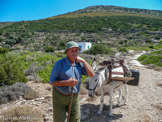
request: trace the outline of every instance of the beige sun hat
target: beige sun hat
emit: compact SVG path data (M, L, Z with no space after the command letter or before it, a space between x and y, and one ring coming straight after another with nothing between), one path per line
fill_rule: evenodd
M80 52L81 49L76 42L72 41L71 41L67 43L66 42L65 49L65 54L67 50L74 47L77 47L79 50Z

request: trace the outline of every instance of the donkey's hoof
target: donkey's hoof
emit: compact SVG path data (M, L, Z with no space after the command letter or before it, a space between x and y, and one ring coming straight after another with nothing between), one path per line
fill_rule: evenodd
M109 118L112 119L113 118L113 114L109 114Z
M128 103L124 103L124 105L128 105Z
M97 115L101 115L101 111L99 111L98 110Z
M112 120L113 118L113 116L109 116L109 119Z

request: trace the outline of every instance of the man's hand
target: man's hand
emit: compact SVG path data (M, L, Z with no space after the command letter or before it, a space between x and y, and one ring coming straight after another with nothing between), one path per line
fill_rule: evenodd
M77 64L79 62L83 63L85 60L82 58L78 56L77 57L75 60Z
M69 82L69 86L73 87L74 86L79 82L75 79L73 78L71 78L67 81Z
M88 75L88 77L94 77L95 74L91 66L82 58L78 56L77 56L76 60L75 58L76 63L81 62L84 66Z

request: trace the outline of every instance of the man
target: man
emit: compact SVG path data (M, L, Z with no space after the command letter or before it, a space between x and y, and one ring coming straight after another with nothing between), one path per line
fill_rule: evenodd
M51 72L50 81L50 83L53 87L53 118L54 122L65 122L66 120L66 113L68 112L69 100L70 102L71 89L73 86L73 96L70 115L70 122L80 122L80 109L79 94L80 90L81 80L82 75L86 75L89 77L93 77L94 75L93 69L91 67L85 60L78 56L78 53L80 50L77 43L76 43L72 41L66 44L65 53L66 53L66 57L56 62Z

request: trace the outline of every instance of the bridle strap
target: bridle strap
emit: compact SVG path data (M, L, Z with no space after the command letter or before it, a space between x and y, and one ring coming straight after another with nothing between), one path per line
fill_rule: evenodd
M98 85L98 81L97 83L94 88L95 89L89 89L87 90L95 91ZM97 73L95 73L99 75L101 74Z

